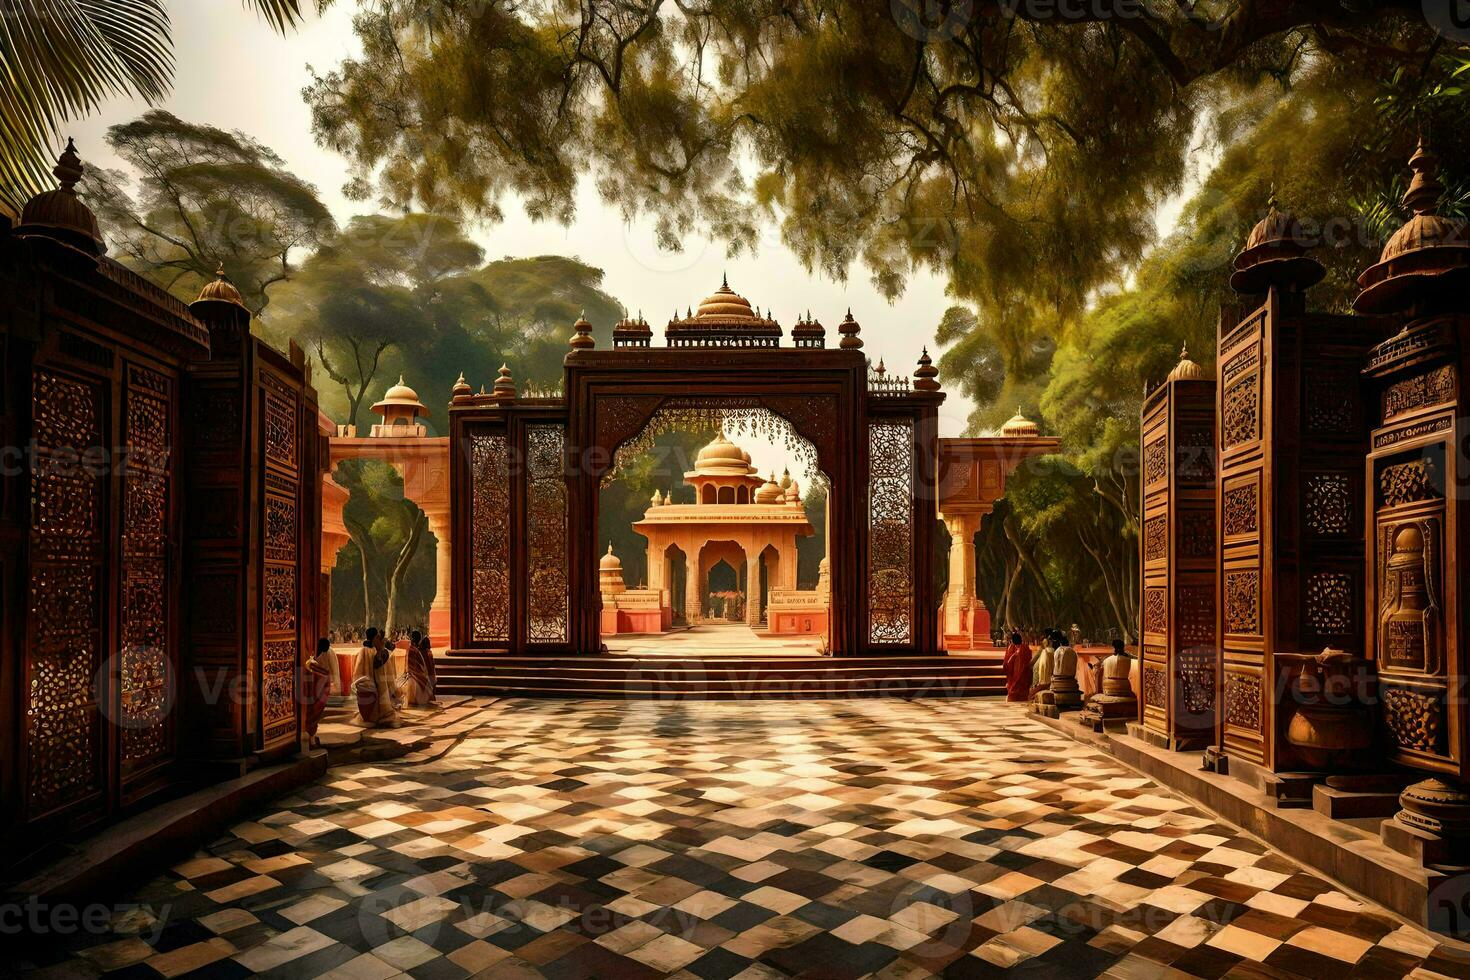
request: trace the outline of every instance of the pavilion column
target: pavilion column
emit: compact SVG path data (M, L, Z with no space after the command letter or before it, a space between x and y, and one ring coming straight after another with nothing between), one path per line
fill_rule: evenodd
M759 626L761 597L760 592L760 580L761 558L758 552L747 559L747 595L746 623L754 629Z
M944 632L947 636L972 635L974 625L975 587L975 554L974 539L982 515L967 513L953 515L942 515L950 535L948 586L944 604Z
M437 649L448 649L450 639L452 574L450 517L448 505L436 506L431 503L420 505L428 521L429 529L436 539L436 591L430 610L428 629L433 646Z
M696 551L696 557L686 560L685 617L691 627L697 624L702 616L702 601L700 585L699 560Z

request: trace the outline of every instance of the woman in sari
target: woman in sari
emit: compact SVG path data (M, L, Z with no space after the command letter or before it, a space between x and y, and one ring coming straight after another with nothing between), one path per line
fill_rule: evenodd
M367 632L364 645L359 652L354 676L353 687L361 720L367 725L381 727L398 727L398 719L395 704L396 685L388 650L379 631L371 627Z
M411 633L406 660L406 677L403 688L405 705L410 707L427 706L434 704L434 678L431 661L424 651L428 641L416 630Z
M318 640L317 653L306 661L304 673L304 719L310 747L315 747L320 744L317 733L321 719L326 709L335 667L335 657L332 652L330 642L326 637Z
M1024 702L1029 699L1031 683L1032 663L1032 652L1019 631L1012 631L1003 659L1003 669L1006 681L1007 700L1013 702Z

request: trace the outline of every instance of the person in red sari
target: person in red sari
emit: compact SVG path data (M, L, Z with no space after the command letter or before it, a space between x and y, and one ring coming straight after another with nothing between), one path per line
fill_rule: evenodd
M305 725L309 740L309 747L317 747L320 743L317 733L320 722L326 709L331 687L335 659L331 652L330 640L320 637L316 654L306 662L303 680L305 699L304 709Z
M1012 631L1003 659L1003 670L1006 680L1007 700L1011 702L1025 702L1029 700L1032 674L1032 652L1019 631Z

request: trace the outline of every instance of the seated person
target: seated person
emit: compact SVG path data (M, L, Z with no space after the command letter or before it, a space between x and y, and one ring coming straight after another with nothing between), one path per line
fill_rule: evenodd
M359 716L365 724L378 727L398 727L399 721L395 703L398 693L388 649L380 631L375 627L367 630L364 645L359 652L352 686L357 701Z
M434 695L435 673L428 638L423 636L420 631L415 630L411 633L406 662L406 677L402 688L405 705L411 707L437 705Z

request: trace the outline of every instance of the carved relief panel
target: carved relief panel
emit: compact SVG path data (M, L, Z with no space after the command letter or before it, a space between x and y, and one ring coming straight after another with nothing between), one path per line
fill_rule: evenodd
M566 478L566 428L560 423L526 425L527 563L527 642L531 644L560 644L569 641L569 624L568 492Z
M82 802L101 791L105 778L101 765L101 717L94 687L102 664L102 618L107 498L104 479L78 462L107 446L102 410L103 384L66 376L38 366L32 375L32 428L35 444L27 648L29 663L22 697L25 746L25 809L31 820Z
M121 647L118 667L120 752L124 775L165 761L173 755L173 731L168 712L177 658L172 646L172 610L168 550L171 510L172 382L158 373L132 364L127 369L123 416L126 459L123 472L123 518L121 556L122 602Z
M260 455L264 463L258 517L263 547L261 567L261 645L255 670L260 724L259 747L266 751L295 742L298 730L297 702L294 696L300 656L301 606L298 503L301 497L300 466L300 398L288 383L266 369L258 375L262 412Z
M470 437L471 525L470 553L471 597L470 636L475 643L507 644L511 642L510 503L510 466L508 440L505 434L479 431Z
M869 453L870 465L868 495L869 540L868 557L869 642L874 645L905 645L914 642L913 511L914 424L911 419L875 419L869 422Z

